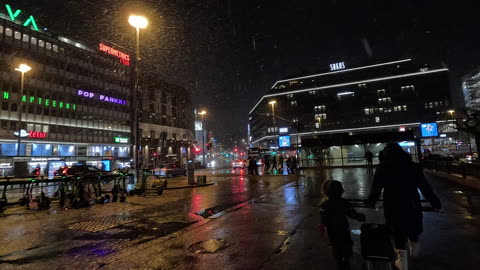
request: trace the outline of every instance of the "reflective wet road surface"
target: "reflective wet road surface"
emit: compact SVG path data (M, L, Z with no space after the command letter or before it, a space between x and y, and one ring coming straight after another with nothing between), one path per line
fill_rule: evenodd
M51 210L41 212L12 208L0 215L0 269L94 269L98 268L121 269L335 269L326 238L321 240L317 227L319 220L320 187L325 178L343 181L346 190L344 198L362 199L367 196L372 173L363 169L306 170L296 186L296 176L270 176L250 177L234 172L218 170L206 175L217 184L211 186L191 189L168 190L160 197L129 197L126 203L109 203L84 209L68 210L59 209L55 202ZM472 251L480 249L480 226L479 218L480 202L478 193L429 176L430 181L445 205L442 213L425 213L425 232L422 236L423 247L420 258L414 260L412 269L471 269L480 263L478 256L472 256ZM367 221L382 222L380 211L362 210L367 214ZM353 261L355 269L361 269L361 260L357 255ZM361 224L351 221L351 229L355 231ZM358 253L358 236L354 236L356 253Z

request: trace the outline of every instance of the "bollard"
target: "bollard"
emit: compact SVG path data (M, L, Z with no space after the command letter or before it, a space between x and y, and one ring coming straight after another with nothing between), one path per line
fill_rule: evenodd
M197 183L195 184L200 185L205 185L206 183L206 176L204 175L200 175L198 176L197 177Z

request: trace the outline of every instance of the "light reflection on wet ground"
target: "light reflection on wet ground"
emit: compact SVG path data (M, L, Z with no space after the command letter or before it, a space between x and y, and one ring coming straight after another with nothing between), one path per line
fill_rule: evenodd
M212 177L217 184L209 187L166 191L164 196L151 198L129 197L127 203L107 204L84 209L64 211L55 207L49 211L39 212L11 209L0 216L0 238L3 244L0 248L0 268L5 269L22 267L26 269L36 266L45 266L54 261L66 262L71 261L72 268L83 268L91 263L97 267L96 258L114 258L125 251L171 235L191 224L201 222L243 202L249 202L238 210L219 217L207 227L203 226L198 230L189 232L188 237L177 242L156 246L152 252L162 255L162 261L153 259L148 265L157 268L161 266L188 266L192 259L198 264L197 269L221 269L227 263L257 267L277 249L279 265L274 269L288 269L287 265L300 269L315 269L308 266L302 268L300 260L310 260L312 267L329 258L330 254L317 254L327 246L314 252L317 244L313 239L318 236L314 230L318 222L318 205L322 199L320 191L323 181L330 179L342 181L345 187L345 199L363 199L367 197L373 175L365 169L339 169L322 170L303 170L305 178L301 178L299 187L294 186L295 176L285 178L281 176L251 177L241 175L225 176L226 171L217 170ZM478 259L469 257L467 250L478 250L480 246L480 228L478 212L480 205L478 193L429 176L430 182L444 203L444 213L425 213L424 254L416 263L424 269L461 269L471 262L479 263ZM233 245L213 257L220 262L209 266L211 260L205 257L196 258L184 254L190 244L210 239L227 239ZM97 232L66 229L70 225L82 221L92 221L94 227L100 218L122 215L133 221ZM365 212L373 222L382 222L381 211L371 210L360 210ZM351 221L351 229L357 234L360 223ZM309 254L314 257L291 256L292 254ZM358 253L358 235L354 236ZM290 255L288 264L282 257ZM297 230L300 223L304 229ZM305 180L313 182L309 186ZM128 269L126 265L118 269ZM455 258L454 263L448 258ZM456 249L450 247L455 243ZM146 264L149 258L145 255ZM435 261L434 268L430 264Z

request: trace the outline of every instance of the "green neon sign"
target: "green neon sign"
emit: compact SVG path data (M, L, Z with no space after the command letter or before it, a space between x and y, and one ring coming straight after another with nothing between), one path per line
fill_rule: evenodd
M16 21L21 13L22 12L20 9L16 9L14 12L10 5L6 4L5 7L6 10L9 17L12 21ZM30 27L36 31L39 31L39 29L35 19L31 14L23 23L22 25L26 27Z
M48 99L44 99L39 97L29 96L23 95L21 101L27 103L37 103L35 104L41 105L45 107L63 108L69 110L76 110L76 104L68 103L61 101ZM6 91L3 91L3 95L2 95L4 100L8 100L10 97L10 93Z
M114 142L117 143L127 143L129 142L129 138L119 137L114 137Z

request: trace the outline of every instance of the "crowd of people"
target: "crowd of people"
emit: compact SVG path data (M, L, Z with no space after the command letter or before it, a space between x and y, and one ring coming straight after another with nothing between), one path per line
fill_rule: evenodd
M263 174L295 174L297 169L297 159L295 156L283 155L267 155L262 158L263 164ZM259 175L259 159L253 157L249 157L246 161L246 166L248 169L248 175Z

